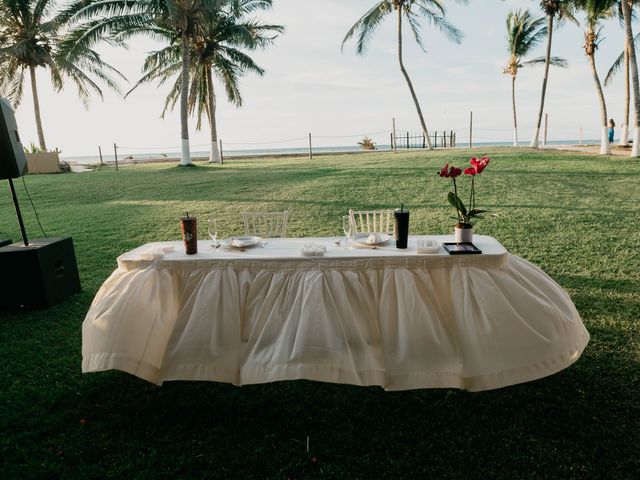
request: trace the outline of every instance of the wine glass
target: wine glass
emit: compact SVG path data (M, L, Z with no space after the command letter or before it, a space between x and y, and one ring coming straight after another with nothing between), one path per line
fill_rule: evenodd
M352 233L352 228L353 226L350 215L345 215L342 217L343 221L343 229L345 236L345 248L347 248L348 250L349 244L349 239Z
M217 222L215 218L211 218L207 220L207 227L209 235L211 238L212 242L212 246L214 249L217 248L218 244L216 240L217 239L218 231Z

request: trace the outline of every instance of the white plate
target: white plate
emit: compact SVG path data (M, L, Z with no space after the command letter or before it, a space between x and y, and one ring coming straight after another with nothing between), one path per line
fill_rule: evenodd
M239 249L252 247L258 244L262 241L262 237L252 236L238 236L236 237L232 237L225 239L220 242L223 247L228 248L235 248Z
M353 236L350 243L355 246L365 248L372 248L383 245L391 239L390 235L383 233L377 233L376 231L377 240L376 242L370 243L367 241L371 233L360 233Z

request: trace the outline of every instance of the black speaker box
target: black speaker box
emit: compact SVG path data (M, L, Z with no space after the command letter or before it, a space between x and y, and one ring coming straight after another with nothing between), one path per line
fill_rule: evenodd
M11 244L13 242L9 239L0 239L0 247Z
M80 292L81 288L72 239L66 237L31 240L29 247L22 244L12 244L0 248L0 272L2 272L3 280L0 286L0 308L39 307L47 307L60 302L72 294Z
M23 147L18 133L18 129L14 113L9 103L4 99L0 97L0 179L16 178L26 173L27 169L27 162Z

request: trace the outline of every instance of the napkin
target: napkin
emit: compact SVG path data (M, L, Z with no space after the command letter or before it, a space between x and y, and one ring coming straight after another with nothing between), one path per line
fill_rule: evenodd
M157 246L146 250L141 253L140 256L142 260L152 260L165 258L164 257L165 254L173 252L176 248L172 246Z
M438 253L440 249L440 245L437 241L430 239L424 240L418 240L417 245L417 250L416 250L418 254L429 254Z
M302 254L306 256L323 256L326 251L326 246L314 243L305 243L302 249Z
M380 242L380 240L379 236L375 233L370 233L366 241L367 244L376 244Z

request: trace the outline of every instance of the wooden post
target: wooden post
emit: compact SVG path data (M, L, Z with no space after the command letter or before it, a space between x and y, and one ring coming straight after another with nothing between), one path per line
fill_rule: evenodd
M220 163L222 166L223 162L223 146L222 141L223 140L219 139L219 143L220 157Z
M471 149L473 144L472 142L473 124L473 113L471 110L470 115L470 121L469 140L469 148Z
M118 171L118 161L117 146L115 142L114 143L114 155L115 161L116 171Z
M394 140L393 136L393 132L391 132L390 135L390 147L394 152L395 154Z
M443 133L443 147L446 148L447 146L447 135L445 130Z
M102 166L104 165L103 160L101 149L100 145L98 148L99 149L100 165Z
M409 132L407 131L406 135L407 145L407 149L411 148L410 147Z
M426 147L426 137L423 131L422 138L423 136L422 148L425 149Z
M546 146L547 140L548 120L548 115L546 112L545 114L544 129L543 140L542 144L545 146Z
M392 120L392 148L394 153L397 153L396 130L395 116Z
M310 132L308 136L309 138L309 159L311 160L313 159L312 146L312 136Z
M579 132L579 145L582 145L583 143L583 129L584 128L580 127Z

